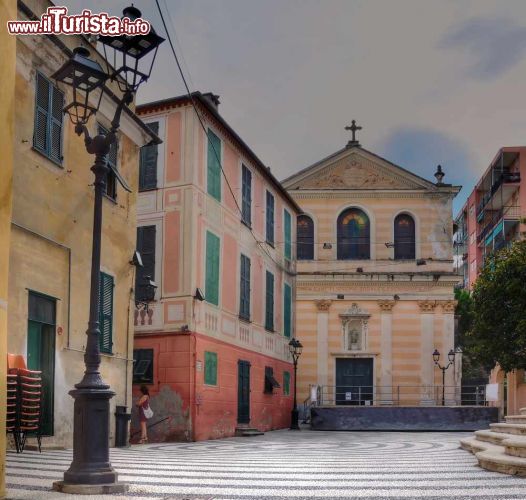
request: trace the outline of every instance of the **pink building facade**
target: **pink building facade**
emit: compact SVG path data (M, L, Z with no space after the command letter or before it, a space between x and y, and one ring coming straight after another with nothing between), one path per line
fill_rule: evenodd
M503 147L499 151L476 185L455 221L457 229L454 239L456 268L463 277L463 287L471 290L487 257L492 252L505 247L526 234L526 147ZM519 409L526 406L526 375L522 369L505 375L497 366L491 373L490 382L499 382L501 405L508 415L517 414Z
M144 261L136 276L136 298L140 301L146 293L145 283L151 279L158 285L153 303L136 311L134 355L134 394L143 383L149 387L154 415L149 435L153 441L211 439L235 435L236 429L251 427L262 431L287 427L290 423L293 388L293 371L287 345L293 335L293 316L295 256L291 238L299 208L266 167L218 113L218 96L196 92L190 98L183 96L138 106L137 112L163 139L163 145L143 148L141 156L140 189L138 204L138 249Z

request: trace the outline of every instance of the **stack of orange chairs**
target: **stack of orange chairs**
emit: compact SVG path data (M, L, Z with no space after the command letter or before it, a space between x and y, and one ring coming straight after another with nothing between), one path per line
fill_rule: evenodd
M39 451L41 451L41 416L42 394L42 375L41 371L28 370L24 358L20 355L8 354L7 397L7 410L6 415L7 433L13 433L17 453L23 452L28 435L32 435L37 438Z
M34 435L37 439L39 451L41 453L41 413L42 391L42 379L40 371L35 371L19 368L18 370L19 402L18 406L19 414L19 444L21 451L23 451L28 435Z
M15 373L7 373L7 400L6 423L6 432L13 435L15 446L17 453L21 453L18 426L18 376L15 370Z

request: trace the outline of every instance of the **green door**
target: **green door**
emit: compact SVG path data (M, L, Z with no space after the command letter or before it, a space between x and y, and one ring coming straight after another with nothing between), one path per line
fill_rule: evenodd
M42 418L41 425L42 435L53 435L54 393L55 344L55 300L48 297L29 292L29 311L27 351L27 366L29 370L42 371Z

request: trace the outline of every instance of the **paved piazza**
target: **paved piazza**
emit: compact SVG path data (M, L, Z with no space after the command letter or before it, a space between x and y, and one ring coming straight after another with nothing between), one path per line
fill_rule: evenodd
M337 498L471 499L526 499L526 480L479 469L473 456L459 448L459 441L466 433L315 432L304 430L299 432L287 431L268 432L263 436L190 443L154 444L138 446L123 450L112 450L112 463L118 471L121 480L131 484L130 492L119 498L150 499L259 499L292 498L296 499ZM74 497L49 491L52 481L60 479L71 458L71 451L50 451L42 453L26 451L21 455L9 452L7 469L8 499L45 499Z

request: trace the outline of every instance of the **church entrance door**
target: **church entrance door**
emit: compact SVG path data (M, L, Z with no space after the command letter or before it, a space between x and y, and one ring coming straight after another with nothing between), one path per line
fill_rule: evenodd
M373 358L336 358L336 405L373 405Z

